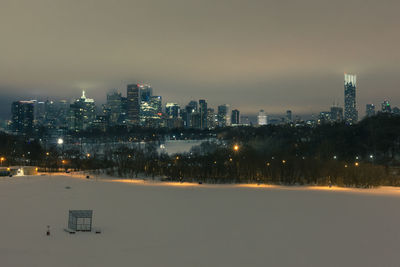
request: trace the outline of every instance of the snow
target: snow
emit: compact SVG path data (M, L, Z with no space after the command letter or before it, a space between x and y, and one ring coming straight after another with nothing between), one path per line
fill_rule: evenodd
M395 188L360 190L318 187L296 187L212 185L180 184L173 183L167 184L145 182L136 180L124 182L108 179L90 180L64 176L26 176L0 179L0 266L8 266L203 266L399 266L400 257L398 251L400 240L400 191ZM93 226L102 230L102 234L86 233L69 234L63 231L67 224L68 209L94 209ZM44 235L49 224L51 236Z

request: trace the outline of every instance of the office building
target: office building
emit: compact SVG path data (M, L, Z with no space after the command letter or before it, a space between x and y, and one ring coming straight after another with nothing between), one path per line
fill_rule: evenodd
M223 104L225 105L222 105L218 106L218 112L217 119L219 128L220 127L225 127L230 125L230 117L228 116L229 112L229 105Z
M292 117L292 111L291 110L287 110L286 113L286 123L292 123L293 122Z
M267 116L264 111L265 110L260 110L257 117L258 124L259 126L266 125L267 125L268 121L267 120Z
M207 102L204 100L199 100L199 105L200 123L200 128L203 129L207 128Z
M240 114L239 110L235 109L233 110L232 111L231 119L231 123L232 125L236 125L240 124Z
M140 119L140 103L141 105L140 97L140 91L141 85L139 84L129 84L127 87L127 105L126 103L127 110L127 114L126 118L127 124L134 125L139 125Z
M358 119L358 113L356 105L356 88L357 84L356 79L356 75L349 74L345 74L344 81L344 99L345 103L344 110L344 118L346 123L349 124L353 124L357 123Z
M120 92L114 91L115 92L108 93L107 96L107 102L105 107L108 124L112 126L118 124L120 118L119 118L122 112L122 97Z
M214 109L212 108L208 108L207 111L207 127L210 129L214 129L216 127L216 123L217 121L216 116L214 112Z
M29 134L33 132L34 120L34 101L17 101L13 102L11 107L12 119L12 131L19 134Z
M78 132L87 129L91 127L96 118L96 108L94 100L86 97L84 90L81 97L75 101L70 105L69 128L70 130Z

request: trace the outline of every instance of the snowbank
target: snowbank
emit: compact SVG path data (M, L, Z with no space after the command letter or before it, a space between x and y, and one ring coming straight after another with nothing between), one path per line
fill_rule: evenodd
M400 202L400 193L394 188L362 190L315 188L293 188L249 186L221 186L186 184L160 184L134 180L130 182L111 180L75 179L63 176L25 176L16 178L0 178L0 254L1 266L307 266L397 266L400 259L398 253L400 216L398 209ZM93 226L102 229L102 234L86 233L68 234L62 230L67 226L68 209L94 209ZM45 235L46 225L50 225L51 237Z

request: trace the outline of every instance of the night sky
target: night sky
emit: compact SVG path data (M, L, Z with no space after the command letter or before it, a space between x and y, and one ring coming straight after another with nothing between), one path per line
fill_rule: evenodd
M393 106L400 106L400 33L400 1L315 0L311 1L261 0L200 0L196 1L184 0L128 0L124 1L86 0L0 0L0 118L8 117L12 100L41 99L64 99L71 100L80 96L82 88L87 91L87 95L100 103L104 102L106 93L112 88L116 88L126 95L126 84L134 82L148 82L154 87L154 93L163 97L163 103L173 101L183 105L192 99L206 99L211 106L226 103L244 113L254 113L263 108L268 113L283 113L290 108L294 114L316 113L328 109L336 101L343 107L343 72L354 73L358 75L357 101L360 117L364 116L365 104L370 102L379 105L386 98L390 100Z

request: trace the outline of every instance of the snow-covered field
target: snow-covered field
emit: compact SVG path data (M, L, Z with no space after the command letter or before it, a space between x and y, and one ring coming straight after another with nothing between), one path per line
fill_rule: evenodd
M370 190L347 190L319 188L292 188L245 186L182 185L176 184L164 185L139 182L125 183L106 180L90 180L59 176L26 176L14 178L0 178L0 266L112 266L291 266L400 266L400 191L389 188ZM94 227L101 228L102 234L86 233L68 234L62 230L67 226L68 209L94 209ZM51 228L51 236L44 235L48 224Z

